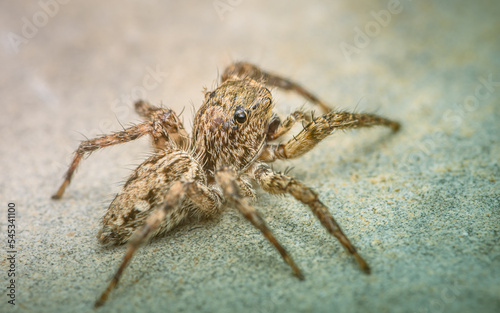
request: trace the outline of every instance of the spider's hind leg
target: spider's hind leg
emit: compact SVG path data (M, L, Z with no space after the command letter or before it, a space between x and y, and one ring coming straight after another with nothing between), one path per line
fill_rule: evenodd
M232 77L234 77L242 79L246 77L250 78L263 84L268 86L281 88L290 91L294 91L309 101L319 106L324 113L328 112L331 110L329 106L310 92L297 83L283 77L270 73L264 71L252 64L244 62L239 62L233 64L226 68L220 80L223 82Z

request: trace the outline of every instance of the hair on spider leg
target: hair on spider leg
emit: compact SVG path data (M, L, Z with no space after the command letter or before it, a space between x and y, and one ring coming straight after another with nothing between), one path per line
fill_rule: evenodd
M194 103L193 103L191 99L189 102L191 110L191 115L194 116L196 115L197 111L197 110ZM192 121L191 122L192 124Z
M115 112L114 115L114 116L116 120L121 127L123 131L125 131L125 127L123 125L120 121L117 115L116 114Z
M291 173L294 168L294 166L287 166L284 171L283 174L287 175Z
M357 102L355 105L353 110L351 111L354 113L358 113L358 108L361 102L365 97L366 96L362 96Z
M183 106L180 112L181 113L176 114L179 116L177 117L181 117L185 109L185 106Z
M315 122L315 115L314 117L315 112L316 111L312 110L310 112L311 117L311 121L314 122Z
M79 131L75 130L73 131L77 133L86 139L85 140L85 141L89 141L89 138L83 133Z

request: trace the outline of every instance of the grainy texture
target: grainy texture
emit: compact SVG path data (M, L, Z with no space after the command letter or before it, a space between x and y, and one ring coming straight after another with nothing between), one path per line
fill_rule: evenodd
M132 171L153 153L148 138L94 152L82 162L64 200L56 203L47 197L58 188L79 142L142 122L134 111L133 102L141 98L174 110L190 134L194 115L205 99L200 86L214 91L218 72L236 60L247 60L301 83L335 109L375 113L404 123L396 137L384 128L338 132L298 159L274 162L275 171L294 167L288 174L312 187L372 267L372 275L362 275L339 244L331 238L308 208L290 196L271 196L258 191L259 201L252 203L307 277L299 282L266 239L234 209L212 220L185 225L141 248L111 298L102 311L111 312L260 312L327 312L336 311L375 312L498 312L500 307L499 180L500 87L499 6L498 1L401 1L402 9L347 61L339 46L343 42L353 44L357 32L376 21L371 13L388 9L389 1L243 1L220 18L211 1L109 1L70 1L15 54L4 36L10 31L21 34L24 16L29 20L41 9L37 1L7 1L0 11L1 42L0 109L0 199L17 201L20 236L18 302L14 312L92 312L93 300L113 274L126 248L102 249L95 236L105 211ZM275 106L281 118L309 106L303 99L272 88ZM302 127L300 120L288 134L296 134ZM0 269L4 272L4 257L0 258ZM473 103L477 89L481 98ZM0 234L6 229L0 220ZM0 312L11 309L2 305Z

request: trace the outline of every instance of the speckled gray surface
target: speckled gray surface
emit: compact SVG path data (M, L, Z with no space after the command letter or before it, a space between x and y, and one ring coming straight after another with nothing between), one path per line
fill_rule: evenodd
M374 270L371 276L363 275L334 238L329 237L309 211L289 197L273 197L260 192L256 207L305 273L307 279L300 283L265 239L232 209L216 220L187 225L141 249L101 312L500 312L500 46L498 37L500 8L498 1L371 1L317 1L301 2L233 1L110 1L72 2L4 2L0 11L1 46L0 105L0 197L2 201L1 236L4 247L7 201L16 201L18 238L16 307L8 306L4 290L0 294L0 312L92 312L92 304L108 282L125 249L102 250L95 239L101 215L127 175L151 151L146 140L106 149L85 160L61 202L50 200L79 141L139 121L132 109L133 98L141 97L182 111L186 126L190 129L193 110L202 102L202 87L214 87L218 72L233 60L247 60L297 80L336 108L377 113L400 121L404 128L394 135L384 128L335 134L301 159L278 163L275 168L295 167L291 174L314 188ZM305 104L302 99L276 91L277 109L282 116ZM2 253L0 285L5 288L7 263ZM52 3L50 18L40 3Z

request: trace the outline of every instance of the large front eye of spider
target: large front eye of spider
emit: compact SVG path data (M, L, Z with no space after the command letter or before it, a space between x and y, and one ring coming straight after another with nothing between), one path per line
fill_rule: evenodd
M240 110L236 110L233 117L236 122L240 124L244 123L247 119L247 114L244 109L238 109Z

